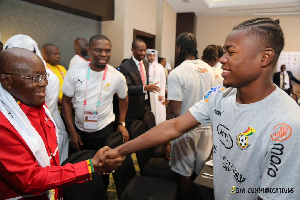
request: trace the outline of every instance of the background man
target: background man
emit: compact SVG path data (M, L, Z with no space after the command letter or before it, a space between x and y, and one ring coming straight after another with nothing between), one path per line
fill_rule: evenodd
M198 58L197 43L195 36L191 33L186 32L179 35L176 41L176 52L178 56L180 65L175 68L168 76L168 96L170 112L168 119L174 118L187 112L189 108L202 99L204 95L214 84L214 74L212 68L207 64ZM170 162L172 170L180 175L180 179L181 199L193 199L192 194L192 182L198 173L199 174L210 154L213 145L211 127L201 125L179 138L172 141L171 146Z
M166 77L164 69L162 65L158 63L158 60L157 51L153 49L147 49L146 54L146 60L149 61L149 84L157 83L157 86L161 87L160 88L160 92L156 93L152 92L150 94L150 100L151 110L155 116L155 120L156 124L158 124L166 120L166 112L165 97Z
M269 18L255 18L244 22L234 28L227 37L224 45L225 53L221 59L224 80L223 84L227 89L220 86L212 88L199 103L190 108L188 112L174 119L162 123L133 140L104 154L102 160L116 154L124 155L164 143L180 136L200 123L204 125L211 123L214 143L213 152L214 194L216 200L265 199L299 199L300 181L298 170L300 166L299 152L300 128L300 108L295 101L273 83L272 78L274 68L284 45L283 33L279 24L279 20L273 20ZM246 191L245 193L236 192L241 190Z
M133 122L138 119L144 121L148 129L152 128L156 124L153 118L150 122L150 119L144 120L144 115L151 110L150 108L148 92L159 92L160 88L156 84L158 83L148 84L149 72L149 61L144 60L146 52L146 46L145 42L140 39L137 39L132 42L132 46L131 50L133 55L130 59L122 63L120 67L120 72L125 76L128 88L129 101L127 114L126 121L126 126L128 129Z
M221 67L222 64L218 61L220 60L218 56L218 49L217 45L208 45L203 51L202 60L208 64L209 65L210 65L213 70L215 79L215 84L214 86L218 85L222 85L223 83L223 78L221 75L223 71L220 66L220 68L218 67L219 63ZM220 59L222 57L221 55ZM223 53L222 54L223 56Z
M282 89L289 95L291 94L292 90L292 80L297 83L300 84L300 80L296 79L293 75L291 71L286 71L286 65L281 65L280 72L276 72L273 76L273 81L276 85Z
M61 65L59 65L60 63L60 52L57 46L56 46L52 44L47 44L42 47L42 55L44 59L46 62L46 67L50 69L58 78L59 80L59 88L58 105L61 106L62 102L62 95L63 97L62 88L63 84L66 73L66 69Z
M122 133L124 142L128 141L129 137L128 133L124 125L128 103L126 82L124 76L112 66L108 65L111 55L111 42L105 35L94 35L89 42L89 53L91 56L91 62L86 63L79 68L72 68L68 71L63 88L63 112L70 136L70 142L72 147L77 150L84 149L89 149L96 150L104 146L107 138L113 131L113 121L115 120L115 116L113 112L113 97L116 93L119 98L119 106L120 112L118 129ZM73 106L75 111L75 127L74 125L72 115L72 110Z
M91 159L74 164L68 164L60 167L57 142L58 141L55 125L48 109L43 105L45 101L45 92L48 79L48 75L41 59L31 51L19 48L10 48L0 52L0 112L0 199L36 199L40 200L53 199L57 200L62 198L62 193L60 190L60 186L90 179L97 173L106 171L110 172L120 165L124 158L119 158L111 160L102 166L99 165L99 157L110 147L105 147L99 150L95 156Z
M69 69L74 66L79 66L84 65L84 64L89 61L86 61L85 58L88 54L88 42L83 38L77 38L74 42L74 46L76 54L73 57L70 61L69 68Z

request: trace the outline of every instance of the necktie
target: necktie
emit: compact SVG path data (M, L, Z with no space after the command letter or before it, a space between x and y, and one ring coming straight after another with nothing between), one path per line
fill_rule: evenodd
M144 74L143 63L141 62L139 63L140 67L140 73L143 85L146 85L145 72Z
M283 87L284 89L286 84L285 79L285 73L283 73Z

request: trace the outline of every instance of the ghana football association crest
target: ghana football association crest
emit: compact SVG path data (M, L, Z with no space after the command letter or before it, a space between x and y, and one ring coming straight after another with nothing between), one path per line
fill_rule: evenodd
M240 149L244 150L248 148L250 146L249 141L249 136L253 135L256 131L254 128L250 127L248 127L248 128L245 132L241 133L237 136L237 142L236 140L238 147L239 145Z
M106 83L108 84L104 86L104 91L109 91L110 87L109 89L110 83Z

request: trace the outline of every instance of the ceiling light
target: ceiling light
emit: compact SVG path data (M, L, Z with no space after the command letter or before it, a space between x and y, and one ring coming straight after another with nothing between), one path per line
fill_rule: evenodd
M256 12L254 13L252 14L254 15L300 15L300 12Z

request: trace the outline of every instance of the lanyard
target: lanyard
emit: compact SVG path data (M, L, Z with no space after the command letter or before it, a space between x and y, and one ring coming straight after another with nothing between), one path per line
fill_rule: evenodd
M82 60L86 61L83 57L78 54L75 55L78 55Z
M100 93L98 99L97 103L97 107L101 106L100 105L100 101L103 87L103 83L104 83L106 78L107 70L107 68L109 67L105 66L105 70L103 76L101 87ZM90 62L89 64L86 78L86 84L85 95L84 106L86 106L87 102L86 95L87 97L88 81L90 77L90 70L91 72L90 66Z
M57 68L59 71L63 79L64 79L64 74L63 73L57 65ZM46 64L48 69L49 69L55 74L53 70L51 68L47 62Z

